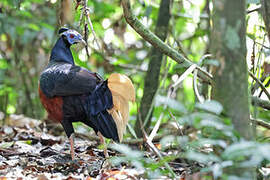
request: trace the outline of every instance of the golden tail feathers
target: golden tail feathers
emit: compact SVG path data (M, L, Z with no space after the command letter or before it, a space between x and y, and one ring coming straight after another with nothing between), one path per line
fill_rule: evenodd
M129 113L129 103L127 102L131 101L134 102L135 100L135 90L131 80L125 75L120 74L116 73L114 73L109 76L108 81L108 86L112 94L113 99L113 103L114 105L112 109L108 110L108 111L112 116L115 122L117 127L118 135L120 142L122 141L124 132L125 132L127 123L128 123Z

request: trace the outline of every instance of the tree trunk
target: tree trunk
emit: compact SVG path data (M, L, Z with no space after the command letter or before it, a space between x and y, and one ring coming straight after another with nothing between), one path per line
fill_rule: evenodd
M144 90L138 115L137 120L135 126L135 130L138 137L142 137L141 124L140 119L143 123L146 119L148 112L151 111L153 112L153 108L152 110L150 110L153 99L157 90L159 86L159 81L160 69L162 62L163 55L162 54L159 50L153 47L151 50L150 57L150 61L148 66L148 70L146 74L144 85ZM171 0L163 0L160 2L160 6L159 13L157 23L155 30L155 34L163 41L166 39L168 31L168 27L170 16L170 10ZM150 122L150 117L144 128L147 130L150 125L151 121Z
M262 13L265 25L265 28L267 32L269 42L270 40L270 1L268 0L261 0L262 8Z
M214 73L214 77L213 98L221 103L223 106L225 114L232 119L233 125L243 138L248 140L253 138L253 132L250 123L249 105L250 105L248 94L248 77L246 59L246 26L245 22L246 0L215 0L213 5L214 9L213 16L213 27L211 37L211 49L212 53L219 62L219 66ZM244 171L238 171L236 167L233 173L239 176L245 176L254 177L254 173L253 169L247 169Z

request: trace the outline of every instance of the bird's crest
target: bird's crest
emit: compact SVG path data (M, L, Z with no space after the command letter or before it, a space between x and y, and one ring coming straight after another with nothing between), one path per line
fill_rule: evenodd
M70 45L82 42L82 43L86 44L81 34L75 30L66 28L67 27L63 27L59 29L58 33L59 35L64 37Z
M63 27L59 29L58 33L59 35L68 30L70 30L68 28L64 27Z

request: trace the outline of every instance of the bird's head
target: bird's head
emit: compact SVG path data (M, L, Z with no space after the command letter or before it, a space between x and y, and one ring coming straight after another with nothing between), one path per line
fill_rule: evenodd
M77 43L81 43L86 44L86 43L83 39L82 35L76 31L71 29L65 28L61 28L58 32L69 45L72 45Z

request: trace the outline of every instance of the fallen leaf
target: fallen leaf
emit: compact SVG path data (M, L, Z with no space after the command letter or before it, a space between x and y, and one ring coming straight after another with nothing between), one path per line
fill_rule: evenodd
M48 180L48 178L43 174L42 174L38 176L37 179L38 180Z
M14 142L3 142L0 144L0 148L7 149L5 148L9 148L14 145Z
M157 149L161 150L161 144L159 143L155 144L154 144Z

